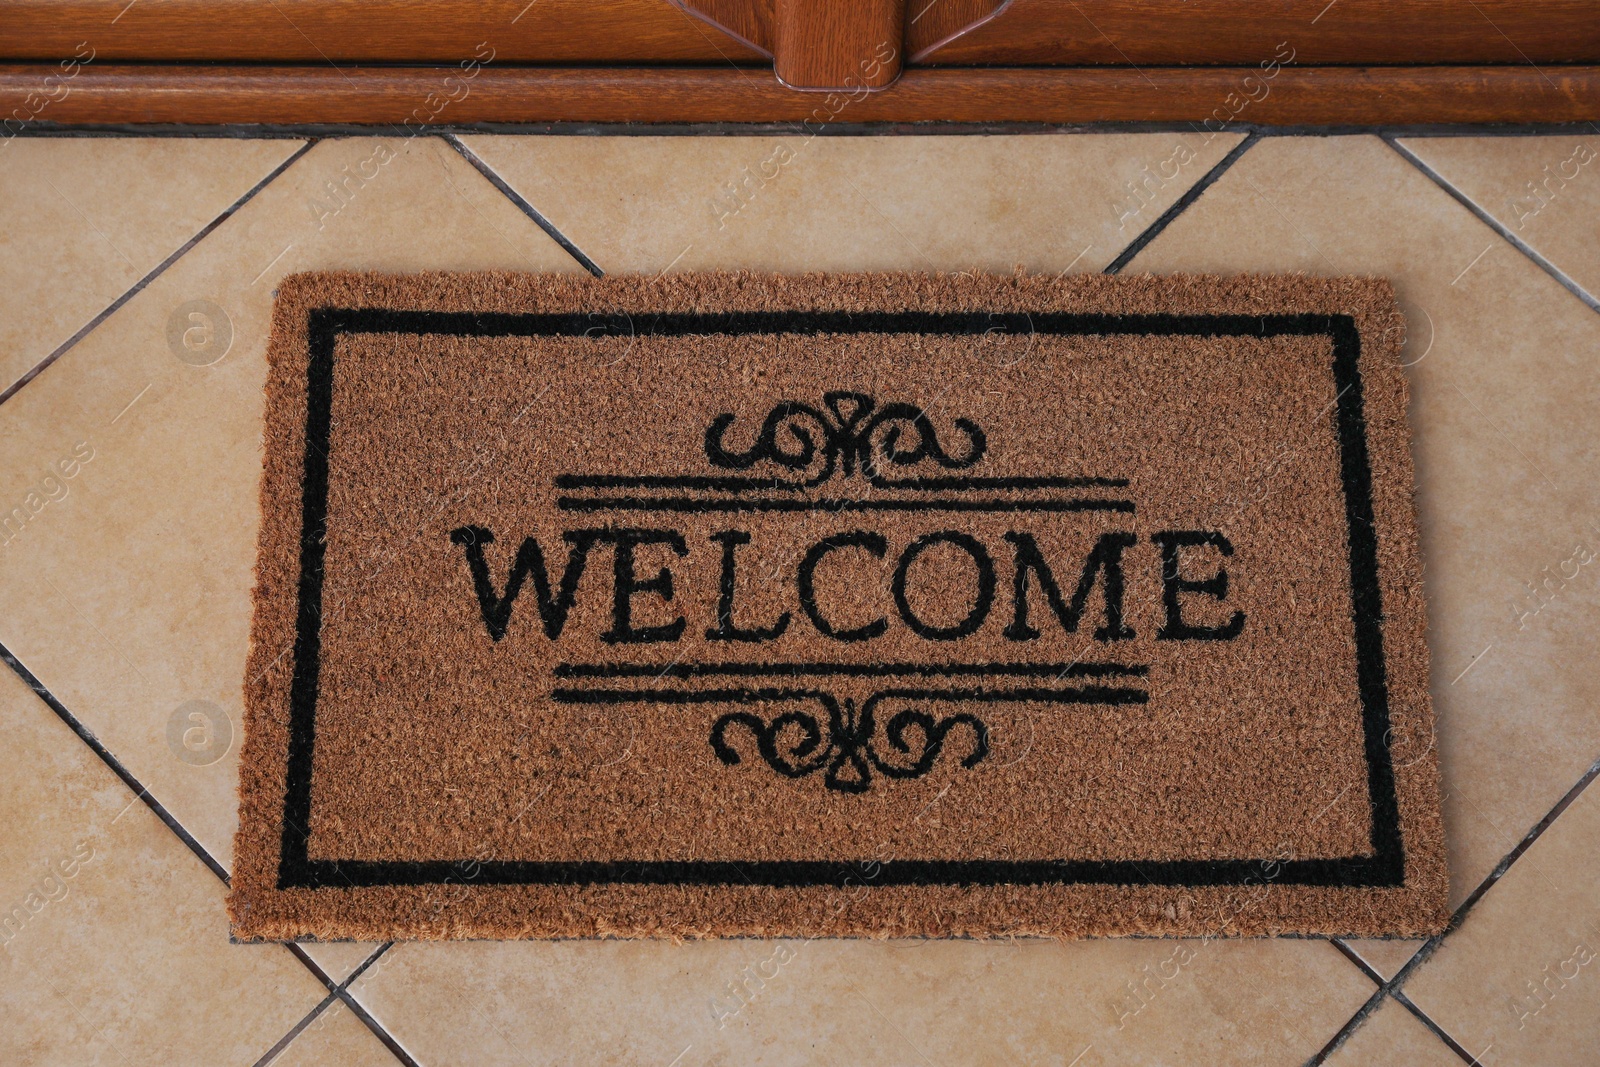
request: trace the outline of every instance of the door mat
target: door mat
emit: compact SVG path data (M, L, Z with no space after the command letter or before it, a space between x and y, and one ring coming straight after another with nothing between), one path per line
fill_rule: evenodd
M1372 279L687 274L657 280L497 274L306 274L282 282L271 332L260 540L231 916L238 939L640 936L1430 935L1447 915L1398 309L1388 283Z

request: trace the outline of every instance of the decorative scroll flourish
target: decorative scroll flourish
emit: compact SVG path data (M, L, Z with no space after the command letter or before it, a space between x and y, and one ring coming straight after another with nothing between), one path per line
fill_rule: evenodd
M900 401L881 406L868 394L834 390L823 394L823 409L789 399L776 404L767 415L750 448L740 451L728 448L724 438L737 417L732 413L719 414L705 432L705 453L714 466L743 471L765 462L804 476L799 481L777 482L789 488L808 488L828 480L838 472L850 477L858 471L875 485L886 488L906 485L884 476L885 468L909 468L927 462L952 471L976 465L986 451L986 434L977 424L960 417L952 422L955 429L966 436L965 449L954 455L944 447L930 418L920 407Z
M888 694L873 695L858 711L852 699L839 700L820 692L814 697L822 704L828 718L825 725L808 711L786 710L769 719L742 709L722 715L712 726L709 741L720 762L732 766L743 760L728 738L730 727L743 727L755 740L758 753L769 767L788 778L801 778L823 770L825 787L836 792L861 793L870 789L874 772L895 779L919 778L928 774L940 756L948 736L957 727L965 727L972 744L960 764L969 769L988 757L988 727L976 716L963 712L939 718L914 706L899 711L885 721L881 739L876 736L875 706Z

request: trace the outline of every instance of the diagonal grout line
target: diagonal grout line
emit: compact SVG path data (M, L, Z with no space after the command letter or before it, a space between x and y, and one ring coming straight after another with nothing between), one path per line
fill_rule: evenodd
M1180 214L1190 206L1236 162L1262 135L1257 132L1251 132L1210 170L1202 176L1128 245L1103 271L1107 274L1118 274Z
M254 1067L267 1067L297 1037L336 1001L344 1003L405 1067L421 1067L348 993L348 987L388 951L394 947L395 942L384 942L341 981L337 982L298 944L288 941L284 946L321 981L328 990L328 996L316 1006L282 1038L256 1063Z
M336 1001L344 1000L341 993L368 968L378 962L378 957L394 948L395 942L387 941L382 944L340 982L336 982L306 951L293 942L286 942L285 948L328 988L328 994L298 1022L256 1061L255 1067L265 1067L280 1056L285 1049ZM387 1035L374 1032L374 1036L381 1042ZM410 1059L403 1059L404 1064L414 1064Z
M442 139L462 156L466 161L576 260L591 274L597 277L604 276L604 271L523 197L518 193L454 134L445 134Z
M379 958L395 947L395 942L389 941L383 943L365 959L339 984L340 988L346 988L377 962Z
M409 1053L365 1008L351 993L341 987L337 994L339 998L345 1005L405 1067L422 1067Z
M0 659L16 673L29 687L100 759L215 875L227 885L230 879L227 871L175 818L94 734L63 705L44 685L4 644L0 644Z
M1329 943L1367 976L1377 986L1381 988L1385 983L1384 977L1362 958L1355 951L1338 939L1331 939Z
M1407 1009L1453 1052L1471 1067L1478 1067L1479 1061L1436 1023L1422 1012L1398 991L1380 987L1363 1005L1346 1025L1314 1056L1306 1062L1306 1067L1320 1067L1328 1058L1348 1041L1356 1029L1379 1010L1385 1001L1392 999ZM1358 962L1371 975L1377 974L1363 963Z
M231 884L229 873L177 820L122 763L4 644L0 642L0 658L95 754L202 862L226 886ZM343 983L337 983L295 943L285 943L284 947L312 972L331 994L341 999L390 1051L407 1067L420 1067L343 987L364 971L392 946L392 942L383 945L363 962Z
M1400 991L1396 990L1391 993L1392 998L1408 1010L1466 1063L1473 1067L1477 1067L1480 1058L1470 1052Z
M282 942L287 950L302 962L324 986L331 995L355 979L392 946L394 942L386 942L366 958L342 981L337 981L305 951L301 944L293 941Z
M1460 927L1467 913L1505 874L1571 805L1600 774L1600 760L1596 760L1572 787L1502 860L1466 899L1451 918L1446 930L1428 941L1390 982L1397 989L1421 963L1436 950L1439 942Z
M1524 241L1513 231L1482 208L1391 135L1381 133L1380 138L1394 150L1487 226L1508 242L1570 292L1593 310L1600 311L1600 301Z
M1356 1029L1381 1006L1388 995L1387 989L1381 985L1344 1025L1329 1040L1316 1054L1306 1061L1304 1067L1321 1067L1330 1055L1346 1042Z
M1438 1024L1423 1012L1398 990L1389 990L1389 997L1407 1009L1453 1051L1470 1065L1478 1061ZM1335 939L1329 942L1381 989L1386 985L1386 979L1351 948L1340 940ZM1326 1049L1324 1055L1336 1047Z
M339 998L331 990L323 1000L313 1007L309 1013L297 1023L256 1061L252 1067L266 1067L281 1055L288 1046L303 1032L332 1004Z
M1452 915L1444 931L1430 938L1392 978L1384 982L1376 994L1330 1040L1327 1046L1307 1063L1306 1067L1317 1067L1359 1027L1377 1006L1374 1002L1392 994L1399 999L1400 989L1413 973L1435 953L1444 939L1461 927L1467 914L1548 829L1600 774L1600 759L1597 759L1580 778L1468 896ZM1468 1062L1476 1062L1469 1053Z
M165 259L14 383L0 392L0 404L2 404L77 344L94 329L139 293L197 244L216 229L319 142L314 136L308 139L304 144L247 191L243 195Z

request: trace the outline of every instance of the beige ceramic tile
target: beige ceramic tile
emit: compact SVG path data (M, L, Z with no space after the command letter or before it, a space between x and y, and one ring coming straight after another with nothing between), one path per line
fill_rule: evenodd
M0 514L21 506L0 546L0 638L226 866L236 821L236 762L256 532L265 341L274 280L290 270L313 268L574 270L575 262L455 152L435 139L404 144L399 138L324 142L318 145L152 284L0 408ZM365 953L359 947L311 946L307 951L345 973ZM231 323L231 347L222 350L223 322Z
M223 906L224 886L13 672L0 667L0 731L5 738L5 767L0 783L0 1000L5 1009L0 1032L0 1063L21 1065L168 1064L178 1067L253 1063L326 994L323 987L282 947L230 945Z
M1600 674L1592 670L1593 636L1600 627L1600 508L1592 484L1600 453L1600 381L1592 358L1600 346L1600 317L1376 137L1270 138L1255 145L1136 259L1132 269L1380 274L1394 279L1410 322L1406 344L1425 571L1453 901L1462 901L1600 755Z
M358 999L423 1063L533 1066L579 1062L696 1065L847 1064L868 1063L1146 1065L1178 1063L1301 1064L1325 1044L1372 993L1372 984L1326 943L1311 941L887 942L749 940L682 944L607 942L413 944L394 948L351 986Z
M336 983L346 978L378 949L378 944L355 942L309 942L299 945Z
M1417 969L1404 987L1407 996L1488 1067L1576 1067L1595 1064L1600 1044L1600 790L1590 785L1468 913L1460 929L1445 939L1434 955Z
M1241 139L1235 135L1163 134L879 137L469 137L467 144L604 270L655 273L667 269L741 268L786 271L888 269L1009 271L1019 264L1033 270L1100 270Z
M1582 132L1543 137L1449 137L1407 138L1401 143L1449 183L1593 296L1600 297L1600 137L1593 128Z
M1352 939L1343 943L1358 955L1369 966L1387 980L1397 974L1425 942L1418 940Z
M0 229L0 390L13 383L231 205L301 146L296 140L146 138L17 138L0 142L0 201L8 205L5 224Z
M1382 1005L1325 1061L1326 1067L1375 1067L1379 1065L1403 1065L1407 1067L1460 1067L1462 1061L1445 1043L1400 1003L1386 998Z
M271 1067L393 1067L398 1061L365 1024L339 1000L328 1007L276 1057L270 1061Z

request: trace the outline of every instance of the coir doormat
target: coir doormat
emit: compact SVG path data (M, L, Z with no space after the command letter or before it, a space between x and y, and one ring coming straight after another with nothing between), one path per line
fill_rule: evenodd
M594 280L552 276L305 274L282 282L270 342L262 516L232 913L237 938L346 938L790 935L1430 934L1445 921L1446 895L1397 311L1389 284L1371 279L692 275Z

